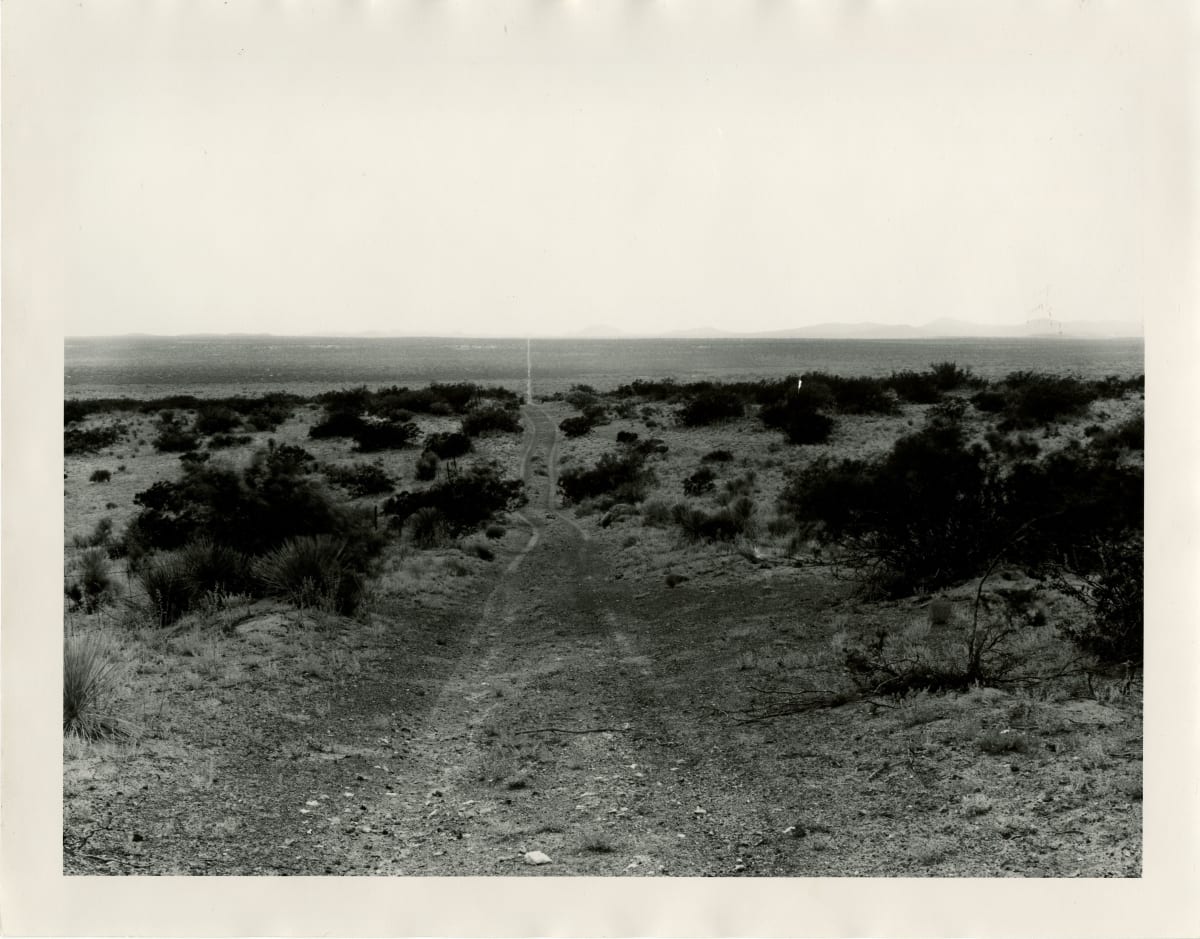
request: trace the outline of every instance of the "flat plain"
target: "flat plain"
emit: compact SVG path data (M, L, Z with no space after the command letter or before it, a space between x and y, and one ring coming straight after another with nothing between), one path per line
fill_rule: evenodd
M180 454L155 448L166 427L195 431L204 403L90 409L67 427L116 434L65 457L66 655L85 653L99 677L91 724L64 733L64 869L69 874L474 875L1136 877L1141 873L1142 681L1137 668L1101 664L1066 638L1095 614L1071 583L1003 559L976 575L904 592L864 580L860 555L796 513L796 479L815 466L886 461L901 441L947 419L994 458L1047 466L1057 455L1086 453L1140 424L1144 395L1132 381L1035 427L996 429L998 414L970 403L979 389L958 388L924 404L893 395L878 414L824 401L833 428L826 441L797 444L763 421L760 406L688 426L688 394L636 386L626 394L567 385L530 403L501 399L518 428L473 433L470 452L439 462L431 479L417 479L430 440L457 434L473 408L407 412L397 419L415 427L408 445L362 453L346 437L310 435L331 413L330 401L306 397L266 430L243 421L214 449L211 434ZM168 617L147 591L144 570L168 549L132 550L126 534L154 500L138 495L214 466L245 474L291 448L304 450L303 480L340 509L356 510L378 540L352 604L315 591L215 590L193 595ZM472 527L455 529L386 500L470 478L475 467L524 484L524 495ZM971 682L914 680L936 667L949 676L979 637L981 609L1009 662ZM634 452L635 486L585 494L579 479ZM390 490L358 495L349 482L367 464L388 480ZM1140 472L1140 445L1111 450L1114 465ZM82 575L87 563L103 566L104 588L89 595ZM881 661L908 683L879 683ZM854 668L876 648L875 672Z

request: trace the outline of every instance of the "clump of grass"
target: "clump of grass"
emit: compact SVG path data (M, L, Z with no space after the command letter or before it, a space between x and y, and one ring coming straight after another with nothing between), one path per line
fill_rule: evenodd
M153 556L138 572L137 578L145 594L151 615L159 626L168 626L180 619L189 609L194 598L194 590L187 566L177 554Z
M117 664L111 656L111 651L101 637L95 634L64 636L63 713L63 733L89 740L110 736L128 735L133 726L118 712L115 689L117 677Z
M108 544L111 538L113 529L113 523L111 519L106 517L99 520L90 535L83 536L77 535L73 537L73 545L78 548L100 547Z
M324 535L293 538L257 560L254 565L254 573L269 592L284 597L296 608L320 608L347 614L354 612L362 597L362 582L360 576L345 562L345 542Z
M111 598L113 586L105 553L97 547L87 551L81 556L79 576L67 589L66 593L72 603L90 613L96 612Z
M106 483L111 481L112 472L106 469L97 469L89 476L89 481L93 483Z
M1027 752L1029 748L1029 743L1026 737L1021 734L1006 730L992 729L982 734L977 741L980 751L991 754L999 754L1016 752L1021 753Z
M615 845L603 835L597 832L591 832L584 835L580 843L580 850L586 853L599 854L608 854L615 852Z
M416 510L408 519L408 525L414 545L421 548L430 548L435 547L443 541L446 535L445 521L440 510L430 506L426 506Z
M503 538L506 532L506 528L502 525L498 524L491 524L486 527L485 532L486 537L493 540Z

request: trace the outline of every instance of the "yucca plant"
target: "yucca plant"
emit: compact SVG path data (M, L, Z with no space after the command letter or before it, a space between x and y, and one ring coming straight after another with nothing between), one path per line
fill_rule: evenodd
M186 545L179 557L186 570L194 595L199 596L211 593L234 594L243 592L249 579L249 565L245 555L233 548L204 538Z
M114 690L116 667L103 640L98 635L69 635L64 637L63 705L63 732L91 740L107 736L125 735L131 731L131 725L116 711Z
M417 509L409 518L408 524L412 537L413 543L420 548L428 548L437 546L445 538L446 532L445 519L439 510L429 506Z
M345 560L345 543L324 534L290 539L255 562L254 573L268 593L283 597L297 608L327 608L348 614L356 609L361 599L363 587L362 578Z
M146 595L151 612L159 626L167 626L177 621L189 610L197 596L187 564L179 555L162 555L151 558L138 572L137 577Z
M92 549L81 554L78 579L72 583L67 592L69 599L89 613L94 613L110 598L113 588L107 559L104 550Z

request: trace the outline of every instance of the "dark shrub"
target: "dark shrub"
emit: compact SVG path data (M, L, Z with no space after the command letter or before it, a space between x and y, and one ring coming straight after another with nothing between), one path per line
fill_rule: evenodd
M348 557L345 543L326 534L290 539L254 562L254 573L269 594L283 597L296 608L319 608L346 614L352 614L359 605L363 591L363 578Z
M94 483L106 483L111 481L111 471L104 469L98 469L90 475L89 480Z
M698 496L711 491L715 488L715 474L709 467L701 467L683 481L683 487L684 493L689 496Z
M240 552L226 545L215 543L205 537L186 545L177 557L189 582L192 597L201 597L208 593L234 594L248 591L250 584L248 559Z
M1005 381L1010 391L1005 414L1007 421L1017 426L1034 426L1080 414L1098 397L1098 389L1076 378L1042 375L1022 372L1011 374Z
M988 388L978 392L971 397L971 402L977 410L986 413L997 413L1002 411L1006 408L1008 401L1008 396L1003 390Z
M930 365L930 372L938 388L943 391L950 391L969 385L975 381L969 370L960 368L953 362L943 362Z
M811 408L810 402L801 395L796 395L764 407L760 412L760 418L765 426L783 431L789 442L793 444L818 444L827 442L831 435L834 425L833 419Z
M383 450L404 448L412 443L419 436L419 431L415 423L396 423L372 420L363 422L353 435L358 452L377 452Z
M232 408L217 404L206 404L199 407L195 423L195 430L200 433L206 435L221 433L228 433L237 428L241 425L241 418Z
M84 552L81 557L78 577L67 590L67 595L75 605L80 606L89 613L95 612L109 600L113 587L105 552L97 547Z
M219 433L212 436L208 442L208 450L226 449L235 446L246 445L252 443L254 438L250 435L236 435Z
M504 537L506 530L503 525L495 524L490 524L485 529L485 534L487 538L494 540Z
M413 544L420 548L425 549L436 547L446 539L446 523L442 514L438 509L431 506L425 506L416 510L407 520L407 527L410 533Z
M746 527L753 509L746 514L739 515L730 508L723 508L711 513L679 503L672 510L672 517L678 526L685 540L692 542L704 541L723 542L733 541L748 531Z
M567 438L576 438L585 435L591 431L594 425L588 417L580 415L564 419L559 423L559 428Z
M525 502L524 484L519 480L502 479L494 466L478 466L419 492L402 492L388 500L383 507L383 512L394 517L396 525L401 525L422 507L436 509L444 520L447 533L456 536L470 532L488 523L499 513L513 510Z
M619 431L617 434L616 439L619 444L633 444L637 443L639 436L636 432L626 431Z
M419 481L431 481L436 478L440 462L437 454L427 449L421 453L416 463L415 470L415 478Z
M898 373L893 373L887 381L888 386L894 390L903 399L914 403L925 404L936 403L942 396L943 392L936 379L932 373L919 373L910 370Z
M327 466L324 470L327 479L332 483L345 489L352 498L361 498L366 496L392 492L395 488L392 480L379 465L365 463L357 463L347 467Z
M1099 545L1096 550L1097 571L1072 591L1085 602L1090 614L1086 623L1064 625L1063 632L1083 650L1105 663L1127 663L1138 665L1142 664L1144 645L1144 547L1141 533L1129 533L1123 540Z
M653 471L645 465L645 457L635 450L630 449L620 455L604 453L597 465L590 469L574 468L565 471L559 476L558 484L568 502L579 503L585 499L603 495L611 496L617 501L633 504L641 501L654 477Z
M335 404L327 405L324 418L309 429L309 437L316 439L337 438L335 437L353 438L364 427L364 422L360 412L349 405L340 401Z
M982 447L966 447L961 426L939 423L900 440L885 459L873 464L852 460L835 464L819 461L795 476L781 496L781 507L802 522L819 522L826 538L845 541L857 555L868 581L893 596L925 591L972 577L989 561L1001 531L998 482Z
M177 621L190 609L195 599L192 583L185 566L176 555L155 556L138 571L137 578L146 595L151 614L160 626L167 626Z
M97 452L116 443L124 436L126 429L122 423L116 425L87 429L69 428L64 431L64 455L77 455Z
M701 457L701 462L706 463L712 462L719 463L724 463L731 462L734 458L732 453L728 450L724 449L716 449L708 453Z
M200 440L196 433L181 423L179 419L173 416L165 416L160 420L157 436L153 442L155 449L160 452L176 452L181 453L193 451L199 446Z
M185 466L182 478L176 482L161 481L135 496L134 502L142 508L131 524L127 539L148 548L178 548L191 541L205 537L253 556L274 548L287 539L304 535L331 534L342 536L358 547L378 546L377 541L365 530L362 518L335 505L310 476L315 465L310 454L298 447L284 446L257 451L248 467L240 472L218 465Z
M718 387L701 393L690 399L678 413L678 420L683 426L690 427L706 426L723 421L740 417L744 414L745 406L741 397L730 390Z
M487 432L521 432L521 426L517 414L501 407L490 406L477 409L465 415L462 421L462 433L471 438Z
M82 548L93 547L101 547L107 545L112 535L113 523L111 519L106 517L99 520L90 535L84 536L74 536L73 543L76 547Z
M1091 448L1101 458L1116 459L1122 451L1144 451L1144 418L1141 413L1108 430L1098 429L1100 431L1092 435Z
M471 451L473 446L470 437L462 433L452 432L450 433L438 433L428 435L425 442L425 449L434 453L439 459L453 459L465 455Z

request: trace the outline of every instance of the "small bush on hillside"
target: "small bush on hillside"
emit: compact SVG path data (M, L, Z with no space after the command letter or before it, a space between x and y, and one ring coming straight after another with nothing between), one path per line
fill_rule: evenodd
M324 467L324 474L330 482L346 490L352 498L360 498L372 495L392 492L395 488L392 480L380 465L367 463L356 463L347 467L330 466Z
M726 449L715 449L706 454L700 458L702 463L724 463L731 462L734 458L732 453Z
M640 436L636 432L626 431L618 431L616 438L618 444L627 445L636 444Z
M593 429L594 424L588 417L580 415L567 418L563 420L559 423L559 428L566 437L571 438L577 438L587 434Z
M270 594L285 598L290 604L300 609L315 608L348 615L355 612L363 596L363 578L346 557L346 544L325 534L290 539L254 562L254 573Z
M220 404L207 404L199 407L195 423L195 430L200 433L206 435L221 433L228 433L241 426L241 416L231 408Z
M249 434L235 435L223 433L219 433L213 435L209 440L207 445L209 450L227 449L236 446L240 446L252 443L254 438Z
M491 521L497 514L517 509L526 499L523 483L519 480L503 479L495 466L480 465L418 492L402 492L388 500L383 507L383 512L393 517L393 525L401 526L420 509L428 507L437 510L445 521L447 533L457 537L475 530Z
M572 468L565 471L559 477L558 484L568 502L577 504L589 499L601 496L611 497L615 502L637 503L641 501L654 478L653 470L645 465L645 457L635 450L627 449L623 454L605 453L593 468Z
M1026 372L1010 374L1004 381L1009 393L1005 408L1005 423L1012 426L1023 427L1040 425L1083 413L1089 404L1099 396L1098 388L1076 378L1033 374Z
M887 380L887 384L904 400L920 404L929 404L934 403L941 399L943 391L939 386L934 375L930 373L920 373L909 370L892 374Z
M180 619L191 607L197 598L189 572L179 555L170 554L151 557L137 572L137 578L145 594L150 615L159 626L168 626Z
M643 503L642 508L643 524L647 526L665 528L672 522L672 507L662 499L651 499Z
M744 413L745 406L741 396L727 389L718 387L703 392L688 400L678 414L679 423L686 427L706 426L720 422L741 417Z
M454 432L450 433L438 433L428 435L425 442L425 449L435 454L439 459L455 459L470 452L473 446L470 437L461 433Z
M87 613L94 613L110 600L113 590L106 553L97 547L84 552L80 558L78 578L67 588L67 595L74 605L82 607Z
M63 733L91 740L112 736L125 735L131 731L132 725L121 716L116 698L116 664L108 646L97 634L64 636L63 687Z
M1144 451L1144 416L1140 413L1108 430L1101 429L1091 437L1091 449L1099 456L1110 459L1116 459L1122 451Z
M111 481L111 471L104 469L99 469L90 474L89 481L93 483L106 483Z
M152 444L158 452L184 453L196 450L199 446L200 442L199 436L191 429L184 425L179 419L172 415L163 417L159 422L157 435Z
M800 445L809 444L819 444L827 442L832 434L834 423L832 418L813 409L811 399L801 394L797 394L763 407L760 413L760 419L766 427L783 431L789 443Z
M1123 540L1099 545L1094 553L1098 559L1095 572L1085 577L1059 577L1058 583L1085 603L1089 617L1083 623L1070 623L1062 626L1062 632L1081 649L1104 663L1142 665L1144 650L1144 546L1141 534L1131 532Z
M709 467L702 467L683 480L683 492L689 496L698 496L711 491L715 488L715 474Z
M673 507L672 516L685 540L689 542L707 541L712 542L731 542L742 536L752 535L752 526L753 506L739 506L737 511L730 507L720 509L712 513L680 503Z
M326 405L324 417L310 428L308 436L314 439L343 438L354 438L365 425L361 412L347 401L340 400Z
M440 463L437 454L429 450L422 452L416 463L414 472L416 480L421 481L431 481L436 478Z
M440 510L430 506L425 506L416 510L408 519L407 524L414 546L425 549L435 547L441 544L446 539L446 522Z
M461 429L463 434L469 437L475 437L487 432L510 433L522 431L520 421L516 413L501 407L490 406L471 411L463 417Z
M504 526L497 524L486 525L485 532L486 537L493 540L503 538L506 533L506 530Z
M123 438L126 431L125 425L121 424L90 429L68 428L64 431L64 455L78 455L94 453L113 445Z
M233 548L202 538L186 545L177 556L188 581L191 603L207 594L231 595L250 591L249 563L245 555Z
M420 434L417 425L411 422L399 423L388 421L363 421L353 435L358 452L374 452L393 449L400 449L411 445Z
M74 546L78 548L99 547L106 546L111 540L113 528L113 521L106 517L99 520L89 535L83 536L76 535L73 539Z

